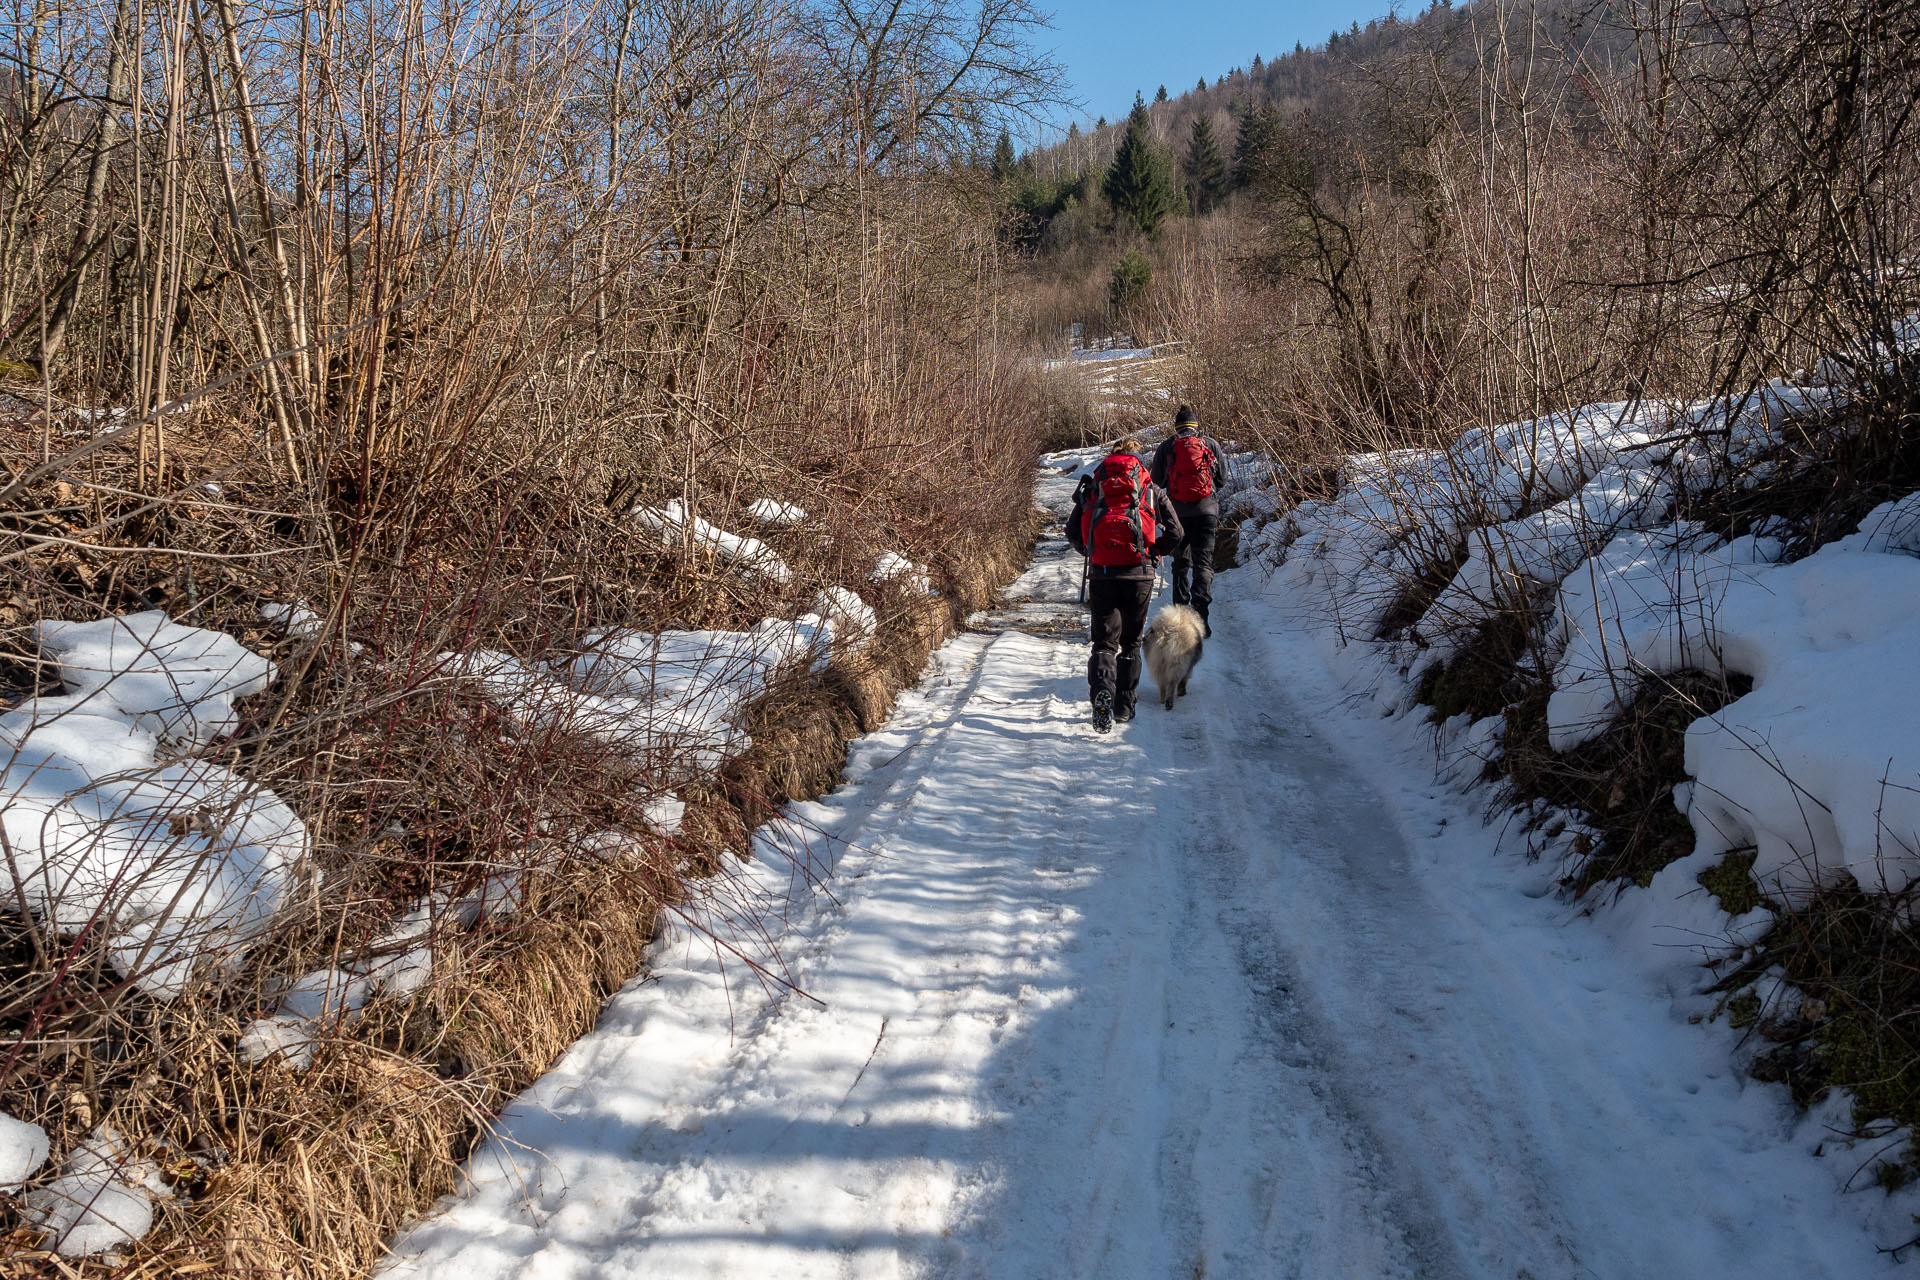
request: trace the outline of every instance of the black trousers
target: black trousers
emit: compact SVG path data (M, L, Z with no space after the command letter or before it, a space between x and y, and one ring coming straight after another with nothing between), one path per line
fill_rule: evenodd
M1204 617L1209 613L1213 577L1215 544L1219 520L1216 514L1181 515L1183 536L1173 560L1171 575L1172 603L1189 605Z
M1104 578L1096 570L1088 582L1092 652L1087 669L1090 699L1103 691L1112 692L1116 711L1125 711L1134 705L1141 667L1140 643L1152 597L1153 582L1146 578Z

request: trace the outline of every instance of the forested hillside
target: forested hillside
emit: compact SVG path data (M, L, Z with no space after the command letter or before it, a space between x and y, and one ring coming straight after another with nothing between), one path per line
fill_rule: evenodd
M1887 344L1913 296L1912 12L1894 3L1778 4L1754 0L1731 7L1669 4L1436 5L1413 19L1386 18L1135 108L1131 116L994 166L1008 198L1006 237L1025 251L1042 296L1035 322L1046 336L1076 319L1188 341L1216 423L1284 428L1287 456L1303 462L1358 442L1408 444L1566 404L1639 391L1686 395L1792 372L1834 349ZM1113 159L1137 137L1178 197L1142 215L1137 172L1116 191ZM1123 286L1113 268L1129 250L1151 262L1151 283Z

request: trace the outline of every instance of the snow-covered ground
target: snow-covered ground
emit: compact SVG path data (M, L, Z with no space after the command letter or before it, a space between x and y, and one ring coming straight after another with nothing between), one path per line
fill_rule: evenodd
M396 1242L391 1277L779 1276L1861 1277L1897 1266L1874 1245L1910 1236L1913 1197L1838 1189L1860 1165L1775 1089L1731 1072L1731 1030L1688 1025L1667 964L1645 964L1649 942L1683 956L1698 938L1656 935L1631 908L1590 921L1550 893L1553 870L1504 851L1468 801L1435 783L1427 747L1334 682L1317 644L1249 569L1221 575L1208 651L1185 701L1098 738L1086 726L1078 562L1053 538L1010 594L1019 603L944 646L886 727L855 744L846 786L763 831L758 851L688 917L731 938L723 951L688 924L660 944L654 969L611 1002L599 1026L516 1104L470 1166L471 1186ZM1062 510L1072 472L1050 468L1040 498Z
M1112 345L1073 347L1065 358L1038 361L1040 370L1074 377L1082 384L1092 405L1109 412L1127 406L1142 408L1165 402L1166 418L1171 421L1171 393L1182 358L1183 343L1173 342L1156 346L1134 347L1130 338L1107 339Z
M1423 678L1473 643L1482 624L1549 604L1529 666L1547 692L1547 743L1561 753L1603 734L1649 682L1689 670L1748 677L1753 690L1687 728L1684 784L1674 796L1697 834L1695 853L1665 869L1655 889L1671 900L1731 850L1755 850L1751 876L1774 899L1791 903L1843 883L1867 893L1899 893L1920 877L1920 674L1920 494L1881 504L1849 535L1788 563L1792 522L1773 514L1732 540L1677 514L1714 505L1692 501L1746 490L1757 504L1770 483L1812 464L1798 442L1865 420L1845 412L1857 390L1852 370L1920 359L1920 311L1898 325L1897 348L1839 354L1795 375L1708 400L1601 403L1463 434L1447 447L1349 457L1337 495L1288 509L1248 502L1243 536L1253 558L1280 563L1273 585L1314 614L1328 657L1390 709L1407 706ZM1460 753L1482 759L1498 746L1507 718L1499 713L1446 726ZM1437 572L1445 585L1405 618L1415 582ZM1722 934L1757 931L1771 916L1760 911Z

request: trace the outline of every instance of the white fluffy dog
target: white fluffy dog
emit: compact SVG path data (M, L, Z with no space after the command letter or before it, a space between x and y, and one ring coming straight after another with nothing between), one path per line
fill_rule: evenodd
M1166 708L1172 710L1176 697L1186 694L1188 681L1203 653L1204 624L1199 614L1189 606L1173 604L1163 607L1152 618L1144 639L1145 662Z

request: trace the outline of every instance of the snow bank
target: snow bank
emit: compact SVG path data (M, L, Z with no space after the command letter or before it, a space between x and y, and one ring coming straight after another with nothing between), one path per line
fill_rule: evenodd
M1778 544L1750 537L1732 542L1624 537L1599 557L1583 586L1577 573L1563 592L1563 617L1576 634L1558 671L1548 717L1555 746L1580 740L1623 704L1641 678L1692 668L1740 672L1754 679L1754 691L1689 727L1685 766L1696 782L1684 804L1706 855L1754 845L1756 879L1791 898L1846 876L1867 891L1898 892L1920 878L1920 676L1920 562L1910 550L1920 503L1913 497L1875 510L1857 533L1792 564L1777 564Z
M333 966L308 973L291 984L281 997L279 1012L255 1021L244 1030L240 1040L240 1051L251 1061L259 1062L277 1056L296 1069L309 1067L328 1027L336 1025L362 1010L373 993L374 983L368 978Z
M12 855L13 895L56 933L103 929L115 968L152 996L179 996L196 966L209 959L235 964L292 890L309 846L305 825L272 793L209 761L180 756L162 763L162 749L201 746L238 726L232 700L264 689L275 674L270 663L220 633L176 625L157 611L95 623L41 622L40 647L54 660L67 693L32 698L0 716L0 818Z
M250 1062L258 1063L277 1058L297 1071L302 1071L311 1065L322 1042L321 1030L309 1020L293 1015L275 1015L257 1018L244 1029L238 1041L238 1050Z
M1444 611L1426 623L1434 634L1446 633L1449 617L1466 626L1495 604L1491 597L1516 563L1542 573L1569 554L1588 518L1608 518L1647 500L1611 466L1652 443L1674 406L1608 403L1465 435L1450 450L1407 450L1350 457L1345 487L1331 501L1302 503L1286 520L1267 523L1251 545L1255 553L1286 551L1280 579L1346 637L1373 638L1408 582L1467 555L1450 588ZM1591 497L1583 492L1604 470L1607 474ZM1477 548L1467 534L1482 531ZM1554 509L1578 493L1578 501Z
M828 623L833 641L857 651L864 648L875 636L877 628L877 616L874 609L848 588L828 587L817 594L813 603L813 612Z
M28 1192L23 1199L26 1221L50 1237L51 1247L62 1257L81 1257L140 1240L152 1226L154 1198L172 1195L153 1164L135 1152L113 1128L102 1124L66 1158L52 1182Z
M817 593L812 610L795 619L766 618L746 632L597 630L584 637L579 653L551 662L529 662L495 650L441 655L448 673L478 683L491 701L529 733L582 733L609 743L671 788L705 778L752 745L745 726L746 709L786 672L821 673L837 649L857 652L871 641L878 623L874 610L850 590L834 587ZM509 874L456 902L427 903L400 920L363 958L305 976L284 994L276 1011L251 1023L242 1037L243 1052L256 1061L278 1057L298 1070L308 1065L328 1025L353 1017L372 994L415 991L432 977L432 955L426 935L434 913L463 926L516 906L519 882ZM677 833L685 812L685 802L670 792L644 798L648 825L664 835Z
M45 1161L50 1151L46 1132L38 1125L18 1120L0 1112L0 1194L13 1194Z
M1867 891L1900 891L1920 877L1920 596L1920 494L1873 511L1855 534L1790 565L1767 525L1731 543L1669 516L1678 497L1727 485L1752 486L1769 476L1767 453L1796 418L1842 403L1843 389L1773 380L1732 398L1684 404L1601 404L1464 436L1452 449L1365 455L1347 460L1345 485L1331 501L1303 503L1283 519L1253 519L1252 546L1279 560L1272 581L1308 611L1331 645L1400 687L1382 700L1403 707L1413 684L1497 612L1545 599L1553 608L1543 659L1550 667L1548 745L1564 753L1603 733L1651 679L1691 670L1744 674L1754 690L1688 729L1685 764L1694 781L1679 798L1698 835L1697 857L1711 861L1734 847L1757 847L1756 877L1790 898L1815 884L1848 877ZM1412 583L1439 570L1450 574L1417 620L1373 644ZM1476 775L1494 741L1477 725L1446 766L1463 781ZM1902 341L1920 340L1920 316L1903 326ZM1446 728L1448 744L1466 732L1464 724Z
M1575 494L1532 515L1473 531L1466 537L1467 557L1430 607L1424 625L1435 648L1435 659L1451 658L1460 642L1502 609L1523 605L1533 588L1555 585L1608 540L1614 530L1657 516L1671 501L1672 491L1662 476L1611 464Z
M324 618L302 603L280 604L271 603L260 606L258 613L263 621L279 627L289 635L298 638L309 638L324 630Z
M775 527L786 527L797 526L806 520L807 512L797 505L769 498L759 498L749 504L748 511L752 518L763 524Z
M763 694L777 672L800 663L817 672L829 661L835 633L833 621L811 612L794 621L767 618L749 631L602 632L588 635L585 653L573 660L568 676L574 688L598 696L620 708L623 724L633 730L623 740L639 750L667 754L675 760L674 777L711 770L751 745L742 725L746 705Z
M289 604L267 604L260 606L258 613L263 621L278 628L291 637L297 639L313 639L326 632L326 618L303 603L297 602ZM347 649L354 655L365 653L365 646L358 641L347 641Z
M752 744L744 728L745 707L762 695L777 674L800 665L817 674L829 661L837 641L857 649L871 638L875 624L874 611L849 590L831 589L816 596L815 610L791 621L767 618L748 631L596 631L585 637L581 654L553 664L525 663L509 655L489 651L447 656L455 673L481 682L494 702L530 730L584 733L611 742L676 786L705 775ZM677 811L663 810L663 822L677 822Z
M1756 582L1760 565L1778 556L1778 543L1749 537L1728 545L1692 524L1680 523L1660 529L1623 533L1561 581L1557 597L1558 638L1566 645L1554 673L1548 708L1549 745L1563 753L1600 734L1638 694L1646 678L1693 669L1720 670L1723 644L1716 616L1737 584ZM1748 671L1754 660L1744 654L1734 669Z
M674 499L663 509L642 508L633 512L635 520L656 533L665 547L680 546L689 529L695 545L712 553L725 564L752 573L778 585L791 581L792 571L780 557L760 540L727 532L687 512L682 503Z
M46 716L72 709L88 714L117 716L166 741L202 746L238 726L232 700L265 690L275 674L271 663L222 633L174 624L159 610L96 622L43 621L36 629L41 652L54 661L70 693L60 698L41 698L37 704Z
M882 553L870 575L872 581L878 583L899 582L915 593L928 594L932 592L931 581L925 567L894 551L887 551Z
M255 1019L243 1030L239 1043L242 1054L254 1063L276 1058L295 1070L306 1069L329 1034L358 1015L375 996L405 996L423 989L432 979L434 967L433 935L436 926L461 930L520 908L523 898L521 873L510 871L489 875L475 890L458 897L440 893L409 908L357 956L341 956L335 965L305 974L283 990L275 1013Z

